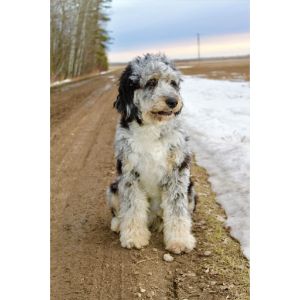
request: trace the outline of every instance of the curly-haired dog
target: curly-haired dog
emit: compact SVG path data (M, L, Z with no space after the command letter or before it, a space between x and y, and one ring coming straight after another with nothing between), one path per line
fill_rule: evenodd
M183 103L180 93L180 74L172 62L167 59L165 55L158 54L156 55L148 54L142 57L138 57L129 63L121 76L119 86L119 93L114 106L122 116L116 131L115 150L118 177L108 190L108 203L111 209L113 216L111 223L111 229L116 232L120 232L121 246L129 248L141 248L149 243L150 233L149 228L163 229L166 249L175 253L188 252L195 247L195 239L191 232L192 221L191 214L195 207L196 197L190 177L190 153L187 143L187 135L182 126L180 118Z

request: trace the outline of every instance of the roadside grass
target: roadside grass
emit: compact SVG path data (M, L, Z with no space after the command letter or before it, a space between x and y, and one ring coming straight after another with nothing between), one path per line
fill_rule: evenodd
M194 218L194 231L197 241L197 249L189 254L191 257L188 264L184 256L177 258L181 268L176 269L174 280L177 291L178 299L230 299L245 300L249 299L249 262L242 253L239 242L230 236L229 229L225 225L226 215L224 210L216 201L216 195L212 190L208 179L208 175L205 169L199 166L194 162L192 168L192 175L199 200Z

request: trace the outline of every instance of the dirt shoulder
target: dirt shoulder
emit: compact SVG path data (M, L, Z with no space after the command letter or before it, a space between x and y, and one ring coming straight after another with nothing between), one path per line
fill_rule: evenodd
M114 132L118 116L111 106L117 94L116 83L119 73L114 73L97 77L80 84L69 85L65 88L61 87L51 92L51 276L51 299L189 299L238 299L245 300L249 298L249 263L243 256L238 242L231 238L222 221L226 218L222 208L216 203L214 194L208 181L208 175L204 169L193 164L192 172L199 197L199 203L195 213L193 230L197 240L197 247L192 253L184 255L173 255L174 261L168 264L162 258L165 253L162 234L152 234L150 246L140 251L121 248L118 236L109 230L111 216L105 202L105 191L115 174L113 151Z

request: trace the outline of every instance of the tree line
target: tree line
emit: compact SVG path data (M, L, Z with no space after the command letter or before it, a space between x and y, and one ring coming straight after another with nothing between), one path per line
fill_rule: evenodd
M110 19L102 12L111 0L51 0L51 21L50 25L51 35L50 41L51 79L52 81L75 77L96 71L107 70L108 64L106 53L106 46L109 39L103 24Z

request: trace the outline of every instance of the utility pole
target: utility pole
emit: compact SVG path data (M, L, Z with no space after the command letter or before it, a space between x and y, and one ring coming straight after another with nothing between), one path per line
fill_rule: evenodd
M200 62L200 35L201 34L197 33L197 39L198 53L198 59Z

